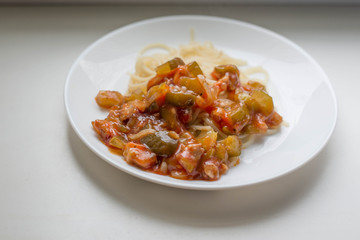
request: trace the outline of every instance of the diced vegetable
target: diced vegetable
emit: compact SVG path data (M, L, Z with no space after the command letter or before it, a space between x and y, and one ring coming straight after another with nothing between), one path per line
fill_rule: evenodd
M125 145L127 142L125 138L119 135L112 137L109 142L109 146L110 145L113 147L120 148L118 149L123 149Z
M229 157L233 157L238 156L241 154L241 143L240 139L236 136L235 135L231 135L229 136L220 142L225 145L225 147L227 151Z
M250 120L251 116L246 105L242 102L237 103L233 101L226 99L217 99L214 103L214 107L211 112L211 117L219 126L225 134L238 134L241 130L248 122Z
M124 98L121 93L120 93L116 91L100 90L95 99L97 103L100 107L107 108L109 108L113 106L122 104L124 102Z
M210 149L204 152L201 158L204 160L208 159L212 157L214 157L215 153L215 148L210 148Z
M177 112L175 107L167 105L165 105L161 108L160 113L161 117L164 119L168 126L168 128L173 130L178 131L180 128L180 124L177 117Z
M203 75L203 73L200 67L196 61L194 61L192 62L188 64L187 63L188 70L193 77L197 77L199 75Z
M128 133L130 130L131 129L127 126L120 123L115 123L114 126L115 127L117 131L124 133Z
M235 104L232 106L230 116L232 120L234 123L238 122L245 123L249 121L250 117L249 112L247 106L242 102L238 102L240 103Z
M190 90L196 93L197 94L202 95L204 92L204 88L199 79L197 78L192 78L184 76L182 77L180 77L179 84L179 85L184 86L189 90Z
M181 59L177 57L173 59L172 59L161 65L160 65L155 69L157 74L160 75L165 75L169 73L173 70L177 68L177 67L181 65L185 65L185 64L182 59Z
M212 105L216 99L218 95L219 92L215 89L209 86L209 85L206 81L205 77L200 75L199 75L197 79L198 79L204 90L203 94L201 96L197 96L196 101L196 105L201 108L203 108L203 109Z
M228 65L222 65L215 67L213 72L212 75L215 79L219 79L225 76L229 77L227 82L228 84L228 87L227 85L228 90L233 91L240 86L240 81L239 79L240 73L238 69L235 65L230 64Z
M247 106L251 109L256 112L259 112L265 115L266 116L270 115L273 112L274 108L272 97L263 91L259 90L254 90L250 95L250 96L245 102Z
M217 134L215 131L211 130L212 131L202 131L199 136L196 137L196 139L202 146L206 151L208 151L215 146L217 138Z
M149 128L144 128L146 129L142 129L141 131L134 134L131 134L127 135L129 140L136 141L138 139L140 139L148 135L148 134L152 134L156 132L156 130Z
M149 105L147 109L146 107L146 111L150 113L152 113L159 112L160 108L157 102L155 101L151 103L150 106Z
M153 133L147 135L141 139L141 143L142 143L147 146L150 150L158 155L165 156L171 156L176 150L179 144L179 141L170 137L168 132L166 131L160 131L158 132Z
M169 91L169 86L165 84L167 83L162 83L162 84L151 87L148 92L146 98L146 107L149 108L155 101L159 107L163 105L165 100L165 97L168 91Z
M224 144L219 142L219 143L216 144L216 147L215 156L219 158L222 162L226 163L228 159L228 153L226 148Z
M189 92L183 92L173 91L169 91L166 95L165 102L174 106L179 107L189 107L195 104L196 97L193 93Z
M214 68L214 72L217 78L221 78L222 77L227 73L234 73L238 75L239 77L239 72L238 68L234 65L230 64L226 65L221 65L217 66Z
M131 128L135 128L136 124L137 126L138 118L134 116L133 116L129 118L126 124L127 126L127 127Z
M148 150L144 145L131 142L130 142L125 145L123 154L125 159L128 163L133 163L141 167L146 169L151 167L155 165L157 161L156 154Z
M250 95L246 92L241 92L239 93L234 95L234 101L239 102L244 101L242 102L246 102L250 97Z
M265 91L266 89L264 85L259 82L250 80L251 81L248 81L247 85L250 86L253 90L257 89L255 90L260 90Z
M231 127L225 125L225 126L222 127L222 131L226 134L228 135L233 134L235 134L233 133L237 130L233 128L229 128Z
M236 66L231 64L218 66L211 72L212 80L207 79L197 62L191 62L186 65L181 59L177 57L162 64L155 69L156 73L147 83L147 88L143 85L137 89L134 85L129 88L130 94L125 96L115 91L100 91L96 97L96 101L99 106L108 108L109 113L105 120L96 120L92 122L93 127L96 132L112 152L123 155L128 163L158 174L169 175L177 179L198 180L216 180L231 167L239 163L242 146L242 134L265 134L269 128L276 128L282 123L282 118L274 109L273 100L268 94L264 85L259 82L249 80L246 84L242 85L240 81L240 71ZM142 77L147 77L145 73L135 72ZM138 64L135 70L140 70Z
M156 75L156 76L149 80L147 86L147 90L148 90L153 87L153 86L158 85L164 82L165 80L163 76Z

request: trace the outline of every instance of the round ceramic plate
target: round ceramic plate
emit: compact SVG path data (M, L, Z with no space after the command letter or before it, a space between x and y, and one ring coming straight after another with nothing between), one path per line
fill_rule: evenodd
M208 190L233 188L266 181L280 176L290 172L312 159L324 146L332 133L336 122L337 112L335 95L328 79L324 72L310 55L291 41L275 33L260 27L240 21L216 17L198 16L171 16L151 19L131 24L116 30L99 39L85 50L74 63L68 75L65 86L65 104L70 122L75 131L85 144L100 157L112 165L134 176L153 182L169 186L191 189ZM175 47L189 42L191 28L195 33L195 40L199 42L211 41L215 47L222 50L230 56L247 60L249 66L260 66L267 70L270 76L268 87L269 93L273 97L277 110L288 124L275 134L259 139L251 146L242 152L240 164L232 168L216 182L180 180L147 172L126 163L121 156L113 154L108 149L98 138L92 128L91 121L105 118L108 113L99 108L94 100L98 90L117 90L125 94L129 78L128 73L133 71L137 55L142 48L151 43L163 43Z

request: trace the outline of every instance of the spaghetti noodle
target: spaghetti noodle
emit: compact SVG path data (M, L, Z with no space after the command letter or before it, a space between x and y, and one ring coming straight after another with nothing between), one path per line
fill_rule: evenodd
M139 54L135 67L135 73L130 73L130 81L128 89L129 93L138 88L140 88L145 91L147 82L156 74L155 68L170 59L177 57L181 58L186 62L196 61L200 66L204 73L210 73L215 66L226 64L233 64L239 66L244 66L248 63L243 60L230 57L223 52L215 48L211 42L206 42L202 44L193 40L192 39L188 45L181 45L177 48L174 48L162 43L150 44L142 49ZM250 68L248 74L241 73L241 79L247 80L251 79L248 75L255 73L261 73L268 74L260 66L255 68ZM149 55L146 55L147 52L157 51L162 50L166 53L157 53ZM211 81L209 77L207 74L208 81Z

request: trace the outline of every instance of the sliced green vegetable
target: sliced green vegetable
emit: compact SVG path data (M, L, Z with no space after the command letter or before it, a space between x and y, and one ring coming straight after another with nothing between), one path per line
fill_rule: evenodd
M204 92L204 88L199 79L197 78L192 78L184 76L179 78L179 85L184 86L189 90L190 90L200 95L202 95Z
M169 73L176 68L181 65L185 65L185 64L182 59L181 59L177 57L175 58L170 60L161 65L160 65L155 69L157 74L161 75L165 75Z
M247 85L248 85L253 89L261 90L265 91L266 89L266 87L262 84L260 82L249 80L251 81L248 81Z
M216 144L215 151L215 156L222 160L222 162L226 162L228 158L228 153L226 148L225 145L219 142L219 143Z
M165 156L170 156L175 153L176 150L179 144L179 141L170 137L169 132L165 131L161 131L153 133L147 135L141 139L141 143L142 143L147 146L150 150L158 155Z
M147 93L146 100L146 107L149 108L155 101L158 105L160 107L163 103L164 98L166 94L169 90L169 86L164 83L159 84L161 85L156 85L150 88ZM157 106L152 106L155 107ZM150 109L146 109L148 110Z
M123 149L126 143L127 143L126 139L119 135L112 137L109 142L109 146L110 145L113 147L120 148L118 149Z
M196 139L202 146L206 151L208 151L215 146L217 138L217 134L215 131L211 130L212 131L202 131L196 138Z
M229 128L229 127L225 125L225 126L222 127L222 130L224 133L229 135L230 134L234 134L234 130Z
M250 134L257 134L262 133L261 129L260 129L255 125L252 123L250 124L245 126L243 131L245 132L243 133Z
M158 112L160 108L156 101L154 101L154 103L153 101L147 109L146 107L146 111L152 113Z
M161 108L160 113L161 117L164 119L167 124L169 129L177 131L180 127L179 121L178 121L176 108L174 106L166 105L165 105Z
M249 111L245 103L239 102L241 103L234 104L234 106L232 107L230 115L232 120L234 123L239 122L247 122L250 118Z
M229 64L227 65L222 65L215 67L213 73L212 71L212 76L216 78L217 79L219 79L225 76L225 75L228 76L228 81L227 90L232 91L233 91L238 87L241 85L239 78L240 74L239 70L238 69L235 65Z
M220 65L215 67L214 70L215 73L219 75L218 76L219 78L225 75L227 72L232 73L237 73L235 74L239 75L239 71L237 67L235 65L229 64L227 65Z
M266 116L270 115L273 112L274 108L272 97L263 91L259 90L254 90L250 95L250 96L245 102L247 106L251 109L256 112L259 112L265 115Z
M127 126L120 123L116 123L115 125L114 123L115 128L119 131L123 133L128 133L130 130L131 129Z
M203 156L202 154L202 159L208 159L214 156L215 152L215 149L214 148L210 148L208 151L204 152Z
M166 95L165 102L168 104L170 104L177 107L189 107L194 105L195 103L196 97L193 93L187 92L181 92L173 91L169 91Z
M250 95L246 92L241 92L239 93L234 95L234 100L237 102L246 102L250 97Z
M193 77L197 77L199 75L204 75L200 67L196 61L194 61L192 62L188 64L187 63L188 70Z
M231 135L229 136L220 142L225 145L225 147L229 156L229 157L233 157L238 156L241 154L241 143L240 139L236 136L235 135Z

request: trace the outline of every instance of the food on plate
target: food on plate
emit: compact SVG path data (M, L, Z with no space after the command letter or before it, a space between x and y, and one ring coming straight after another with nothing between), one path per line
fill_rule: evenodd
M239 66L245 65L245 61L233 59L214 48L211 44L207 46L193 42L179 50L167 49L169 54L144 56L140 57L136 65L136 71L131 76L128 93L124 95L116 91L108 90L100 90L95 99L98 105L109 110L108 116L103 120L96 120L92 122L92 126L104 144L111 148L120 151L126 162L147 171L170 176L178 179L195 180L217 180L233 166L238 164L241 151L251 140L256 135L267 134L268 130L278 129L283 119L275 110L273 100L267 91L264 82L251 80L248 74L252 71L265 73L261 68L253 68L245 70L239 70Z

